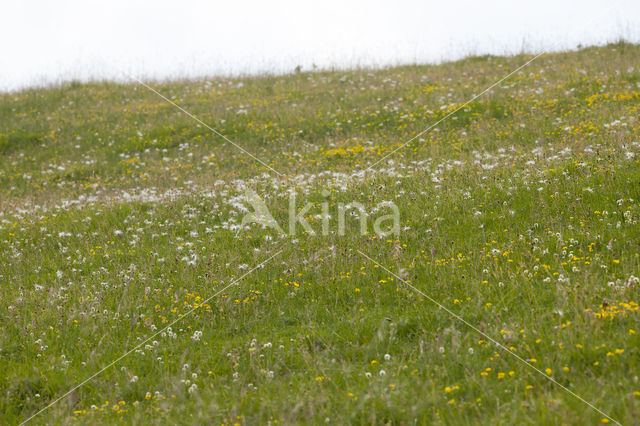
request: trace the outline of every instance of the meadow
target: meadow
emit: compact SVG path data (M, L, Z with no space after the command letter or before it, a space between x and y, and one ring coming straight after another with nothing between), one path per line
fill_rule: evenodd
M150 86L228 138L224 139L139 83L79 82L0 95L0 423L67 424L372 424L579 424L640 422L640 231L640 46L623 42L571 52L545 54L467 106L465 102L533 57L529 55L473 57L445 64L293 73L289 75L150 82ZM292 191L301 203L313 203L306 219L315 232L280 233L257 224L240 226L250 208L245 195L248 188L258 194L284 229ZM360 202L374 220L390 202L400 209L400 231L385 237L374 232L370 221L363 235L356 217L347 215L347 232L338 233L336 206ZM404 147L404 143L461 106L459 110ZM321 233L325 205L329 207L329 229Z

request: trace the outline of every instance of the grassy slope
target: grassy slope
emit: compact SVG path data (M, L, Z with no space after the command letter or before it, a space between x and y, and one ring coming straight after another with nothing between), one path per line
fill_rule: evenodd
M469 422L582 423L599 421L604 417L405 286L356 252L364 252L552 376L555 380L623 423L637 423L640 409L638 295L640 192L639 144L640 46L621 44L544 56L376 167L376 172L355 175L528 59L524 56L472 58L438 66L411 66L375 71L304 73L289 76L161 83L156 88L285 175L278 177L142 87L109 83L76 84L0 95L0 316L0 414L3 423L19 422L195 306L199 309L40 415L35 421L55 423L214 422L347 422L442 423ZM359 235L354 221L345 236L298 235L291 240L255 226L235 234L243 214L238 202L245 186L257 189L279 220L285 220L288 188L297 187L300 202L315 201L313 216L321 212L320 203L329 200L334 230L337 202L359 201L371 209L382 200L400 205L403 230L396 239ZM206 304L203 300L281 248L284 252Z

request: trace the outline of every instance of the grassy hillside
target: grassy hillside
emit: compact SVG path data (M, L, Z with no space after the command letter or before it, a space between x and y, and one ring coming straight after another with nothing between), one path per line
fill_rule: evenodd
M55 424L312 423L509 423L578 424L614 421L630 424L640 422L640 270L640 119L640 46L622 43L575 52L544 55L397 152L384 157L532 57L476 57L437 66L408 66L388 69L301 73L288 76L151 83L154 88L264 162L269 169L141 85L100 82L0 94L0 388L0 423L19 423L48 406L30 422ZM258 225L239 226L250 206L245 196L248 187L258 193L285 230L290 192L296 192L298 210L308 201L314 205L305 215L316 233L281 234ZM364 236L350 214L344 235L337 230L338 205L352 202L362 203L371 215ZM391 202L400 208L400 233L382 238L371 225ZM330 214L328 233L321 232L324 213Z

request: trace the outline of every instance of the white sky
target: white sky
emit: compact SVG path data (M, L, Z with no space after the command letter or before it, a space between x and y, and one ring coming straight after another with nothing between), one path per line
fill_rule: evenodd
M640 42L640 0L540 0L536 1L492 0L427 1L331 0L311 2L301 0L149 1L127 0L94 1L90 0L1 0L0 5L0 91L67 80L94 78L124 79L122 70L146 78L291 71L298 65L309 70L314 63L320 67L436 62L458 58L469 54L533 52L573 48L579 45L600 44L620 38Z

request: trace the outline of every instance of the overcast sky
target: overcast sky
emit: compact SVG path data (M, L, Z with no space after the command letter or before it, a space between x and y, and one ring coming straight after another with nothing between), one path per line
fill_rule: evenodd
M492 1L330 0L307 2L302 0L210 1L201 0L163 1L110 0L106 1L71 0L67 1L17 0L0 3L0 91L66 80L94 78L124 79L122 70L143 78L292 71L299 64L302 68L365 65L373 66L412 62L439 62L471 54L533 52L573 48L579 45L600 44L620 38L640 42L640 0L582 0Z

